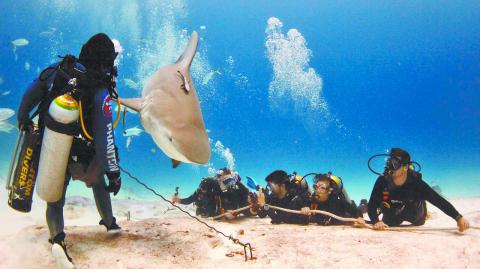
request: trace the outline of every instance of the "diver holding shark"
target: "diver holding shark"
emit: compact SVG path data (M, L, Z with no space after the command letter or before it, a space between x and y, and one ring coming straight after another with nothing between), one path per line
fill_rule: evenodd
M116 55L113 42L107 35L100 33L93 36L83 45L78 59L70 55L65 56L62 61L47 68L29 85L18 110L19 129L30 129L34 128L30 113L37 104L39 108L34 114L39 114L38 126L42 142L38 167L37 194L47 202L46 218L50 234L49 241L52 245L52 253L59 268L74 268L73 262L67 251L65 240L63 209L65 202L65 195L70 178L83 181L92 188L98 211L101 217L99 225L104 225L109 233L121 231L112 212L110 193L117 194L121 186L120 171L118 167L118 158L114 142L110 103L111 97L116 92L114 83L116 75L116 69L114 62ZM105 183L104 175L108 177L108 187Z
M27 88L18 111L19 129L34 129L32 119L38 113L41 142L36 189L38 194L47 204L47 222L49 229L53 255L59 268L74 268L72 258L68 255L65 240L63 213L66 191L70 178L82 180L93 189L96 204L101 217L100 224L105 226L108 232L121 231L113 215L109 192L116 195L121 188L120 168L118 164L118 155L115 145L110 101L113 100L139 112L142 125L165 154L172 159L173 167L177 167L181 162L201 164L208 162L211 152L207 134L195 88L192 83L189 69L195 55L198 42L198 34L194 31L184 52L175 63L164 67L155 72L146 83L141 98L119 99L115 83L117 72L114 62L117 55L112 40L106 35L102 33L93 36L83 46L78 59L70 55L65 56L63 60L46 68ZM104 175L108 176L108 185L105 184ZM38 110L29 115L38 104Z

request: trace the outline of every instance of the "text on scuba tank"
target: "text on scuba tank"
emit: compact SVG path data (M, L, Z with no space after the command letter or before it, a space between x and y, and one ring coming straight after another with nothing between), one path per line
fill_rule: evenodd
M113 132L113 126L110 122L107 126L107 157L108 169L110 172L119 170L116 157L114 141Z
M31 148L27 148L25 156L25 158L22 163L22 166L19 181L20 189L26 188L25 193L26 196L30 196L31 194L33 182L35 176L35 172L34 167L30 167L29 162L31 161L33 153L33 149Z

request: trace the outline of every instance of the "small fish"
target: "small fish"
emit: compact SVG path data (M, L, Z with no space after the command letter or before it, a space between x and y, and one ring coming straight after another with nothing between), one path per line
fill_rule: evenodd
M127 87L134 89L138 89L139 87L138 83L137 83L134 81L130 79L124 79L124 82Z
M16 47L25 46L29 44L29 41L28 40L24 38L20 38L20 39L13 40L11 43Z
M132 136L129 136L126 141L126 149L128 150L130 145L132 141Z
M55 34L56 30L56 28L51 27L47 27L50 29L47 31L43 31L39 33L39 36L48 38L53 36Z
M7 108L0 108L0 122L8 120L10 118L15 115L15 111L11 109Z
M205 85L207 85L209 82L214 76L215 75L221 75L221 71L220 73L217 69L216 71L212 71L206 74L203 80L202 79L202 84Z
M24 67L25 70L28 71L30 70L30 66L29 62L25 62Z
M200 28L201 30L205 30L206 28L206 26L205 25L201 25Z
M228 56L226 60L226 63L231 66L235 63L233 56Z
M0 121L0 132L10 133L15 129L17 128L12 124L8 122L4 121Z
M17 47L25 46L29 44L29 42L28 40L24 38L20 38L20 39L13 40L11 43L13 46L13 51L15 59L16 62L18 58L18 54L17 56L16 51Z
M151 148L150 150L152 153L156 153L156 149L155 148Z
M6 91L2 93L2 96L6 96L10 94L12 92L10 91Z
M44 31L42 32L40 32L39 35L40 37L44 37L48 38L52 36L53 36L54 32Z
M123 136L127 137L134 136L140 136L141 133L145 131L144 130L135 126L135 127L127 129L124 133Z

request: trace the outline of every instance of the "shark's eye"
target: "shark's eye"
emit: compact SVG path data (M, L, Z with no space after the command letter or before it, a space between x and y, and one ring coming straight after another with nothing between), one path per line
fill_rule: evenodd
M173 138L170 136L169 135L168 140L171 142L173 142Z

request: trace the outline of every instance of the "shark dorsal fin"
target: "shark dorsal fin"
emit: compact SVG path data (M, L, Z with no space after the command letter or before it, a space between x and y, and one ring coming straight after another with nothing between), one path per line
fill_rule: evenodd
M196 53L196 51L198 43L198 35L196 31L193 31L188 43L187 46L182 54L177 60L175 63L176 64L180 66L180 69L187 70L190 66Z

